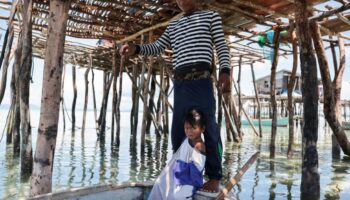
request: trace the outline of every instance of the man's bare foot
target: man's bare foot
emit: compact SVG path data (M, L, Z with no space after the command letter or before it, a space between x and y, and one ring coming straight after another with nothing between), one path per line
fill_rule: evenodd
M207 181L200 190L201 191L214 193L219 192L219 180L211 179Z

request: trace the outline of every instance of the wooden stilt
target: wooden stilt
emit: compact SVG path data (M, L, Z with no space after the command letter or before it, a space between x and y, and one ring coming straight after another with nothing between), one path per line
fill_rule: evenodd
M100 142L104 142L105 140L106 119L107 110L108 100L110 88L112 84L113 79L113 75L109 72L104 71L103 93L103 95L100 112L99 117L97 121L98 127L97 131L98 137Z
M131 136L132 134L135 138L137 134L138 117L139 107L139 95L137 83L139 78L138 79L139 74L137 65L134 65L132 68L132 107L130 116L131 120Z
M302 79L303 105L303 118L302 127L303 143L302 154L303 156L301 186L300 185L301 195L301 199L320 199L320 177L318 171L318 154L317 150L318 128L318 101L317 88L318 90L317 81L317 65L315 56L313 52L312 43L311 32L309 28L309 23L308 18L310 13L307 9L307 0L295 0L295 16L299 42L298 42L300 49L300 55Z
M20 123L21 125L20 119L21 121L20 114L20 89L19 84L20 80L19 79L20 67L20 63L22 51L22 44L21 39L22 37L20 33L18 36L17 48L15 52L15 60L13 66L13 80L14 80L12 92L12 98L15 98L15 107L13 120L15 120L11 123L13 123L13 153L14 157L19 157L20 153L20 141L21 143L20 136Z
M5 93L7 82L7 74L10 61L10 55L12 47L12 45L14 37L14 31L12 25L8 28L11 30L9 30L10 32L8 36L9 38L6 45L4 56L2 73L0 85L0 106L3 99Z
M241 89L240 82L241 78L242 56L240 56L239 59L239 69L237 82L238 88L238 116L239 124L238 131L238 135L241 141L242 139L242 129L241 125L242 115L241 117L242 113L242 106L243 108L241 97Z
M335 135L333 133L332 135L332 158L336 159L340 159L341 154L341 150ZM338 70L337 56L336 55L335 46L333 42L330 42L330 45L332 54L332 58L333 62L334 72L337 72ZM330 37L331 40L332 38L332 36L328 36ZM339 101L337 102L340 102L340 98ZM340 117L340 116L341 115L337 116Z
M261 116L261 109L259 96L256 85L255 78L255 74L253 64L252 62L251 67L251 71L252 75L253 83L255 94L255 98L257 105L257 117L259 121L259 136L262 137L262 133Z
M151 113L154 113L154 109L155 105L154 102L154 98L156 90L156 75L153 71L152 73L150 86L150 94L148 108L149 108ZM151 123L152 123L151 116L152 115L148 115L147 117L146 132L146 133L150 133Z
M274 42L274 55L271 68L270 90L270 99L272 110L272 124L271 129L270 150L270 157L274 157L275 153L275 144L277 128L277 112L276 91L276 69L277 69L279 54L278 56L279 48L279 42L280 30L281 29L277 28L274 33L273 44Z
M23 6L22 14L23 18L22 25L22 40L23 44L22 51L20 66L20 80L19 84L20 90L20 106L21 128L21 180L26 181L28 180L32 171L33 167L33 160L32 145L31 134L30 111L29 107L30 85L31 74L32 54L32 23L31 19L32 13L32 0L26 0L22 2L24 7ZM62 86L59 83L58 87ZM57 94L60 95L60 93ZM59 102L59 96L58 99Z
M75 129L75 123L76 119L75 114L75 110L77 97L77 93L76 76L76 67L74 64L72 67L72 78L73 94L73 99L71 112L72 118L72 130L74 133Z
M91 61L90 63L91 75L91 85L92 89L93 103L94 114L95 126L96 131L97 129L97 133L98 135L99 127L97 115L97 106L96 99L94 79L95 78L94 69L92 67L92 56L90 53L90 57Z
M114 41L113 56L113 85L112 89L113 93L112 104L112 117L111 139L111 143L114 143L114 141L117 147L118 147L120 143L120 136L117 132L116 134L115 141L114 138L115 124L118 123L114 120L116 120L116 114L117 110L116 106L118 97L117 84L119 72L119 69L117 63L117 56L118 52L116 47L116 43ZM131 126L130 128L132 128Z
M292 31L291 35L293 54L293 64L291 76L290 78L287 86L288 90L288 106L287 104L288 109L288 113L289 133L289 139L288 144L287 157L290 158L293 156L294 133L294 111L295 107L294 106L293 93L295 85L295 80L298 63L298 52L296 32L295 33L294 23L291 19L290 21L290 25L294 27L290 30Z
M83 114L82 131L82 135L84 135L85 131L86 120L86 116L88 103L88 97L89 89L88 85L89 85L88 77L89 75L90 69L92 66L92 60L91 55L90 53L89 59L89 63L90 63L88 68L86 70L84 75L85 85L85 92L84 101Z
M65 69L66 69L65 65L63 65L62 76L61 92L61 107L62 113L63 125L63 129L65 132L66 126L65 114L64 99L64 89L65 73Z
M38 131L37 143L34 161L33 171L30 182L30 195L33 196L48 193L52 191L52 176L54 155L56 144L57 131L59 115L59 108L63 60L63 56L65 40L66 24L68 17L68 12L70 5L70 0L51 0L48 23L48 29L45 59L42 96L41 105L41 110ZM31 1L27 2L23 1L31 6ZM31 17L28 17L28 22L31 22ZM26 54L22 53L22 59ZM28 35L24 33L25 37L28 37Z
M324 91L324 111L325 117L332 130L336 137L338 142L342 149L345 154L350 156L350 144L348 140L344 130L341 125L339 118L340 91L341 89L342 79L345 67L345 49L342 40L339 40L340 54L340 66L338 70L335 74L334 80L332 81L330 76L328 63L322 41L319 27L317 23L315 22L310 24L312 31L312 35L316 51L318 58L320 70Z

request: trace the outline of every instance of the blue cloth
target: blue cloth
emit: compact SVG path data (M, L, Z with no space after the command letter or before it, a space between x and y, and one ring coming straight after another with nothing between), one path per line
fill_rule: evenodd
M193 161L191 163L187 163L187 162L181 160L177 160L173 169L174 179L175 184L178 185L191 185L195 187L196 188L201 188L203 185L203 178L202 174L195 165Z

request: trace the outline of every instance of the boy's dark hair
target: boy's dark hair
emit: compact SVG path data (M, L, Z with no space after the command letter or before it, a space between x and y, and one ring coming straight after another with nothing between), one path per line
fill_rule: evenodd
M186 113L184 120L184 123L188 122L191 126L195 126L197 125L201 127L202 128L204 128L206 123L204 115L201 111L195 108L191 109Z

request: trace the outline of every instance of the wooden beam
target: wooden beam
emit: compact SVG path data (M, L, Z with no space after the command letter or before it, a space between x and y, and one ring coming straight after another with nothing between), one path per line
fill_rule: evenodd
M143 34L144 33L146 33L159 28L161 27L165 27L166 26L172 21L183 15L183 13L180 13L171 19L161 23L155 25L148 28L142 30L123 39L115 42L118 43L122 43L134 40L135 39L139 36Z
M319 15L315 16L309 18L310 21L319 21L325 18L333 15L339 13L348 9L350 9L350 3L348 3L338 8L333 9L329 11L327 11Z

